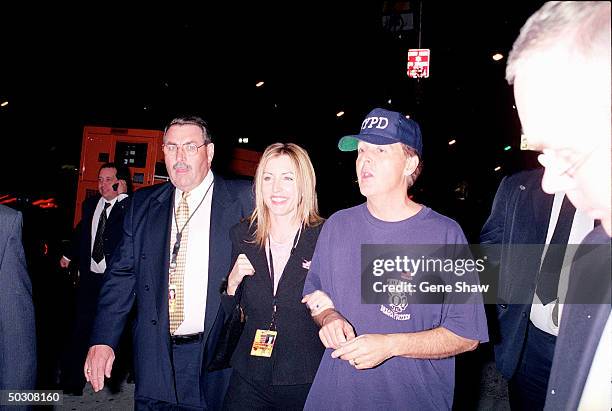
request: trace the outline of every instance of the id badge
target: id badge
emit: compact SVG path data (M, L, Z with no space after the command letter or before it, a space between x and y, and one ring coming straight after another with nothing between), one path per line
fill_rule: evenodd
M271 356L276 339L277 335L277 331L257 329L252 347L251 354L252 356L267 357L271 357Z
M177 289L176 285L170 284L169 283L168 299L169 313L174 313L176 306L177 300L176 295Z

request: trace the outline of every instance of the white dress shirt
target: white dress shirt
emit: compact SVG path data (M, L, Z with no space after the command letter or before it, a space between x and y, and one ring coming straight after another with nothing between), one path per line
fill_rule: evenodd
M105 200L102 196L99 200L97 204L92 218L91 233L91 243L90 256L93 252L93 249L100 216L104 209L104 205L107 201L110 205L106 210L107 219L110 214L114 206L117 202L121 201L129 196L124 193L119 195L113 199L109 201ZM93 272L103 274L106 269L106 262L104 257L99 263L96 263L92 257L90 261L90 270Z
M188 200L189 211L191 218L188 222L189 230L187 244L186 264L183 282L184 298L184 320L174 333L176 335L182 335L203 332L206 307L208 283L209 253L210 223L213 189L213 174L210 170L201 184L191 191ZM175 211L172 217L172 225L176 224L175 220L176 210L182 198L182 191L176 188L174 201ZM170 254L175 242L175 238L170 238ZM211 187L205 199L206 190ZM197 208L203 198L202 204Z
M578 245L594 227L594 220L581 210L576 210L571 229L568 242L572 247L567 247L564 258L561 270L558 289L558 298L563 301L567 292L571 264ZM558 336L559 330L558 324L560 324L563 307L563 304L559 304L558 311L558 322L553 321L553 310L558 301L553 301L546 305L542 304L537 295L537 289L534 296L530 314L530 320L536 327L543 331L553 335ZM541 258L542 263L556 226L564 196L564 193L556 193L554 197L549 223L546 240L546 246Z

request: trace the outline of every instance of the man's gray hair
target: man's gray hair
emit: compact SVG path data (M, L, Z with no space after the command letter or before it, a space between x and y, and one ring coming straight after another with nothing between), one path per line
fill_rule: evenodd
M506 79L509 84L513 84L518 68L524 60L529 58L533 52L538 52L564 43L567 47L568 53L576 56L580 59L589 60L596 58L610 60L610 1L549 1L527 20L513 46L508 58L506 70ZM580 64L576 64L577 70L577 75L589 75L579 73Z
M212 142L212 138L207 122L201 118L197 116L183 116L181 117L177 117L171 120L168 124L164 129L163 141L166 142L166 134L169 128L175 125L193 125L197 126L201 129L202 133L203 141L206 145Z

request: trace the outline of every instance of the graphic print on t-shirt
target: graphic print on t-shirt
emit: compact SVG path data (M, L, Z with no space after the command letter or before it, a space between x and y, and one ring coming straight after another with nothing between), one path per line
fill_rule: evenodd
M389 296L389 304L380 306L380 310L382 313L395 320L402 321L409 320L411 316L410 313L405 313L408 306L408 297L405 292L388 292ZM395 286L399 285L400 280L396 279L387 279L388 284Z

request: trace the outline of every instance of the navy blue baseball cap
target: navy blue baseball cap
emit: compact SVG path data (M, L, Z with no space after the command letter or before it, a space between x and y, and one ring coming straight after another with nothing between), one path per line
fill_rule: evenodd
M385 145L397 143L402 143L413 148L421 158L423 148L421 131L418 123L406 117L400 113L387 110L380 108L375 108L370 112L362 123L360 133L357 135L346 136L341 138L338 143L338 148L342 151L353 151L357 149L359 140L378 145Z

